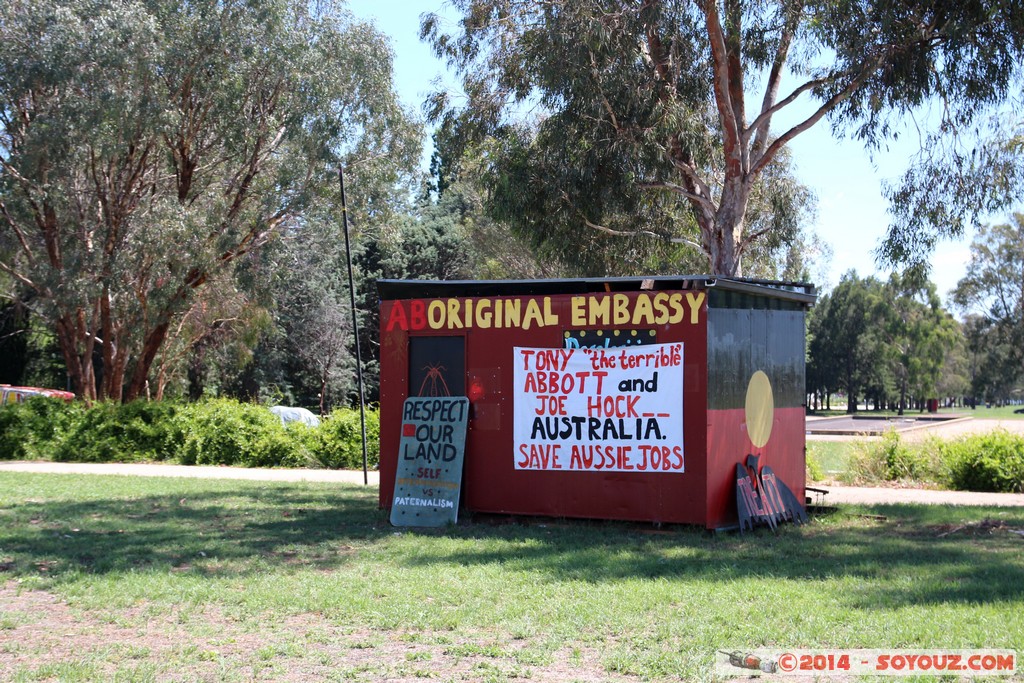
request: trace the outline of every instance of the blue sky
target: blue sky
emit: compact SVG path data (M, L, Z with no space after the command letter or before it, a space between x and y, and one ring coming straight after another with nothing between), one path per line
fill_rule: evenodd
M873 160L858 142L834 138L827 122L822 122L791 141L790 145L800 179L818 195L818 209L815 230L834 250L823 281L816 282L819 288L828 289L836 284L844 272L854 268L862 277L874 273L886 278L888 272L876 269L873 254L888 225L887 203L881 193L883 181L897 181L918 147L916 133L905 134L885 152L875 154ZM426 12L444 12L446 4L441 0L349 0L349 8L358 19L373 21L382 32L391 38L395 54L395 80L398 91L406 104L422 116L420 107L436 78L453 85L454 79L447 75L445 67L418 38L419 16ZM944 298L963 274L969 257L970 234L960 241L941 243L932 259L932 278Z

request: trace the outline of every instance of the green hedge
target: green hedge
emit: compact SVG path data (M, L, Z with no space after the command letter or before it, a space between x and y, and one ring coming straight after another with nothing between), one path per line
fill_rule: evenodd
M137 401L127 404L100 402L86 409L79 401L69 404L52 399L40 398L0 407L0 459L40 459L83 462L171 461L183 464L343 468L359 468L363 465L359 410L337 409L316 428L294 423L286 426L266 408L229 399L212 399L191 403ZM379 463L379 420L375 409L367 412L367 446L369 466Z
M8 460L17 459L54 459L57 450L67 437L67 433L83 418L86 411L80 403L65 403L61 400L44 397L33 397L22 403L13 403L0 406L0 459Z
M362 437L359 411L355 410L333 411L315 431L313 438L314 445L312 449L317 466L335 469L362 469ZM367 458L369 465L374 467L379 464L379 413L375 410L366 412L366 440Z
M948 467L950 486L959 490L1024 493L1024 437L999 430L987 434L968 437L942 444L940 451Z
M888 433L879 441L866 446L850 460L850 473L853 483L871 483L881 481L917 481L955 490L1011 493L1024 492L1024 437L1000 429L986 434L973 435L949 441L931 439L919 444L904 444L895 432Z
M128 404L105 402L94 404L91 408L81 411L78 417L55 444L53 459L66 462L124 462L174 459L172 429L179 407L176 403L136 401Z

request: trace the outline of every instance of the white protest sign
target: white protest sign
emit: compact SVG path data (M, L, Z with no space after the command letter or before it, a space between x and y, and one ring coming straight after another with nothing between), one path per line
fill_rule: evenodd
M522 470L646 472L684 472L683 425L683 343L670 343L640 346L585 349L514 348L514 445L515 469Z

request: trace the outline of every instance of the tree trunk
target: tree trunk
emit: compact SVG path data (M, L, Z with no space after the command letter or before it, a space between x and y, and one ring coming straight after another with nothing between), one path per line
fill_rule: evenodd
M325 407L327 384L328 384L328 375L326 369L321 374L321 382L319 406L320 417L322 418L326 416Z
M93 363L94 338L86 325L84 312L79 310L74 313L63 313L57 321L55 329L74 392L89 404L97 399L97 390L95 370ZM79 353L79 341L83 346L83 350Z
M739 179L728 180L723 191L720 206L715 214L710 247L710 254L712 274L730 277L742 277L741 244L744 219L749 197L749 186Z
M126 402L134 400L143 394L150 369L167 335L169 327L169 321L164 320L159 323L146 335L140 355L136 363L125 397Z
M901 382L898 415L903 417L906 403L906 397L907 383L905 378Z

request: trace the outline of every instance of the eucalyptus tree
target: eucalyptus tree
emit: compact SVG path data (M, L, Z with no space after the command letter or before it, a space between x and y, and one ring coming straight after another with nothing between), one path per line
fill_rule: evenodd
M697 247L714 274L739 275L752 245L772 234L800 202L774 180L788 174L783 152L792 139L828 118L836 131L846 131L874 147L898 130L899 121L934 97L943 100L942 131L959 130L987 107L1004 101L1019 74L1024 50L1024 7L1016 0L769 0L748 3L741 0L452 0L462 18L450 33L439 16L426 15L420 33L462 75L465 103L438 94L431 103L431 114L440 124L449 164L455 164L469 143L495 136L500 142L494 149L498 196L511 200L511 215L527 230L582 234L589 230L620 236L644 237ZM751 214L759 194L768 210L760 219ZM531 198L516 207L517 195Z
M908 393L916 397L919 403L929 397L934 397L949 351L955 347L960 333L959 327L942 306L934 284L926 279L921 272L908 271L907 273L892 275L886 285L886 299L877 316L884 350L898 395L898 411L901 416L907 405Z
M860 401L869 392L878 393L885 380L882 370L885 366L884 349L879 333L880 313L888 301L882 283L873 277L861 279L853 270L843 275L837 287L820 299L811 318L808 366L809 390L822 392L827 396L834 391L845 391L847 398L847 412L856 412Z
M350 168L354 202L371 217L386 212L400 176L414 167L419 148L418 127L398 103L392 88L390 51L383 36L330 3L292 0L10 0L0 6L0 268L32 295L32 306L52 323L77 392L86 397L134 398L144 392L155 360L182 318L205 297L217 295L209 286L283 228L296 225L308 206L330 200L340 160ZM102 359L102 382L97 386L94 358Z
M971 246L971 255L965 276L959 282L953 293L954 302L964 311L980 317L971 324L975 339L985 338L984 346L992 350L989 366L999 368L995 374L1010 384L1024 376L1024 214L1015 212L1010 223L980 226ZM988 381L988 386L996 386L999 382Z

